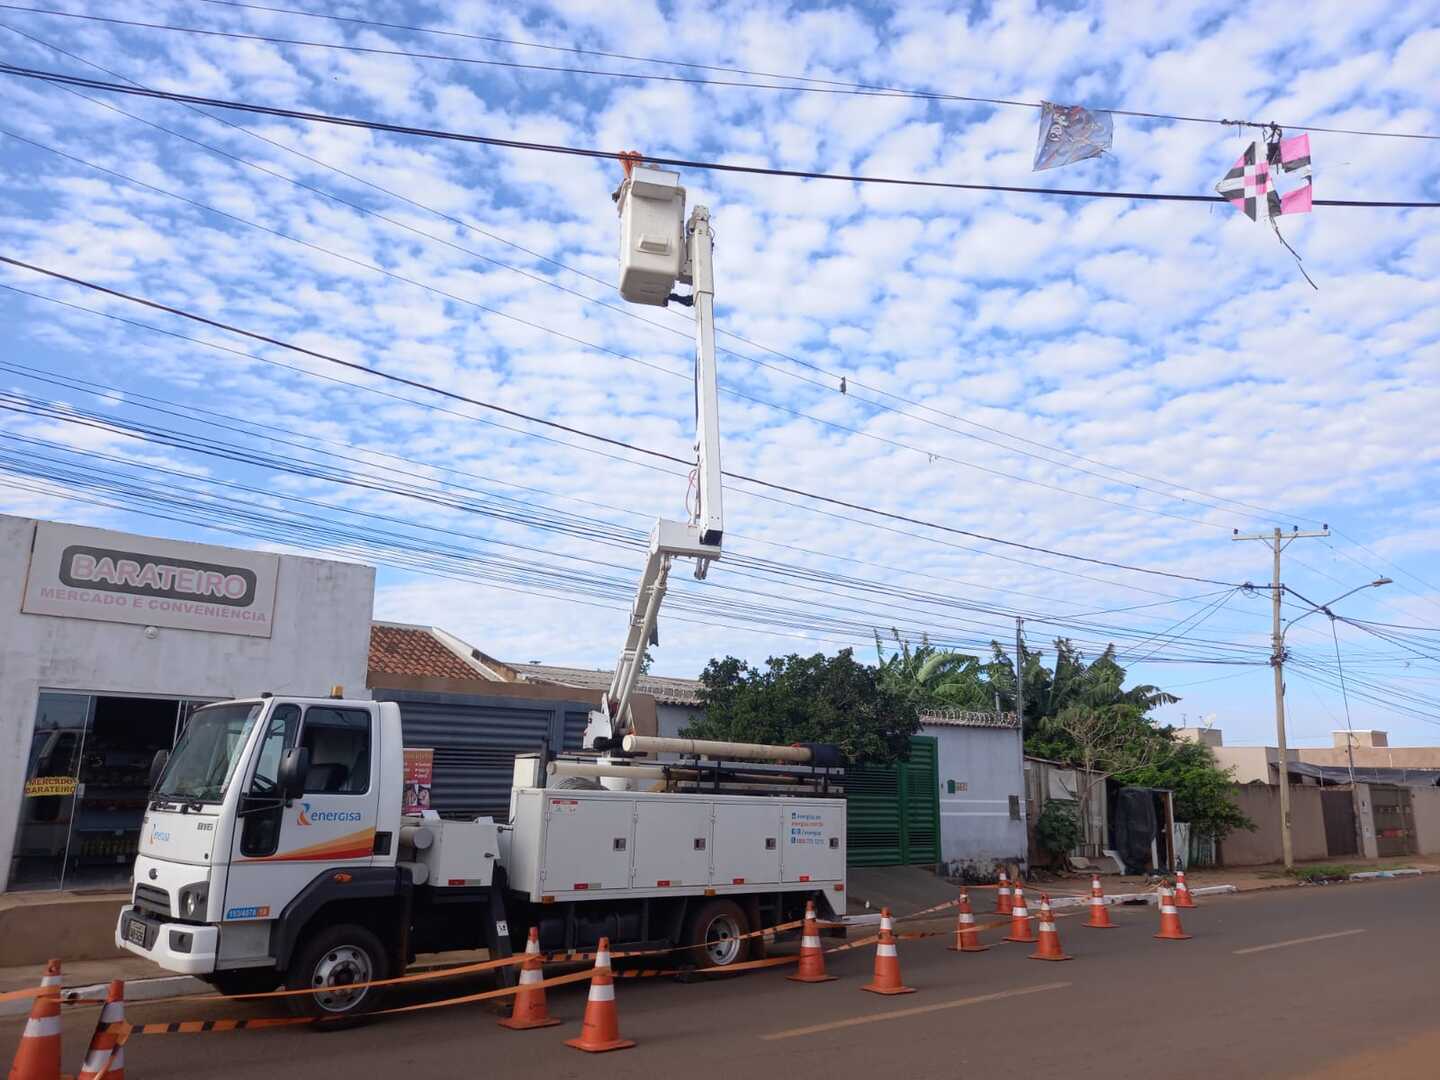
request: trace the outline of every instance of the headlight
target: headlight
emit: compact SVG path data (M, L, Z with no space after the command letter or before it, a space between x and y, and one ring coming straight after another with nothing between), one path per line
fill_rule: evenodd
M179 893L179 911L180 917L192 920L204 920L208 901L208 882L184 887Z

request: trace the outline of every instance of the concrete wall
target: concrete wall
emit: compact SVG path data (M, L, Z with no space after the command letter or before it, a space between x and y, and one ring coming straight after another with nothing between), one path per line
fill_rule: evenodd
M703 705L683 705L657 702L655 706L658 734L663 737L678 737L681 731L693 721L704 717L705 710Z
M978 727L935 724L922 726L921 734L937 738L942 861L949 875L974 880L992 880L997 865L1009 862L1027 864L1027 837L1021 732L1018 728ZM1018 799L1018 821L1010 817L1010 798ZM953 780L956 790L949 790Z
M26 614L20 611L35 525L32 519L0 515L0 887L8 873L40 689L143 694L165 697L226 698L265 691L322 695L339 683L353 696L364 697L374 588L373 567L287 556L281 556L271 638L161 628L148 639L145 626Z
M1440 769L1440 747L1370 747L1357 745L1353 750L1353 763L1356 768ZM1350 763L1351 753L1342 748L1301 748L1294 752L1300 761L1312 764L1345 767Z
M1266 747L1228 747L1223 746L1212 748L1221 769L1234 769L1233 780L1238 784L1248 784L1255 783L1268 784L1273 779L1269 765L1277 759L1277 751Z
M1440 854L1440 787L1414 787L1410 789L1416 834L1418 854Z
M1220 843L1220 857L1224 866L1264 865L1283 861L1278 785L1245 784L1232 789L1235 804L1258 826L1254 832L1239 830L1229 833ZM1311 860L1327 858L1328 854L1319 787L1291 787L1292 840L1295 860Z

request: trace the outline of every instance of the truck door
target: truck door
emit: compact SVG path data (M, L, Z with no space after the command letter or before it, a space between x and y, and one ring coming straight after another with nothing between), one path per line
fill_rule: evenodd
M379 737L372 711L364 707L280 703L272 711L246 782L232 844L223 915L226 920L273 918L318 875L332 868L367 866L372 862L378 803ZM276 798L276 776L283 751L295 745L307 748L311 755L304 795L287 806Z

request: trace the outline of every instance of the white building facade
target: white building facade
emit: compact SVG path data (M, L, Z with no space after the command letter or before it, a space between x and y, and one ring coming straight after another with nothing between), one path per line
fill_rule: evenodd
M148 791L148 768L157 751L171 749L195 708L210 701L270 692L322 695L339 685L353 696L364 696L374 590L374 569L360 565L167 540L0 515L0 889L71 889L121 884L128 878Z

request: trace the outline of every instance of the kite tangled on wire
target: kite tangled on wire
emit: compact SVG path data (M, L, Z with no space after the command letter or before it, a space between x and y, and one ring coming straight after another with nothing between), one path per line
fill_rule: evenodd
M1267 127L1263 153L1260 140L1252 141L1232 167L1216 185L1217 192L1254 221L1268 221L1280 241L1300 264L1300 257L1280 233L1275 219L1283 215L1311 212L1313 178L1308 134L1285 139L1280 128L1273 124ZM1277 172L1303 179L1303 184L1282 194L1277 187ZM1313 288L1318 288L1301 265L1300 271Z

